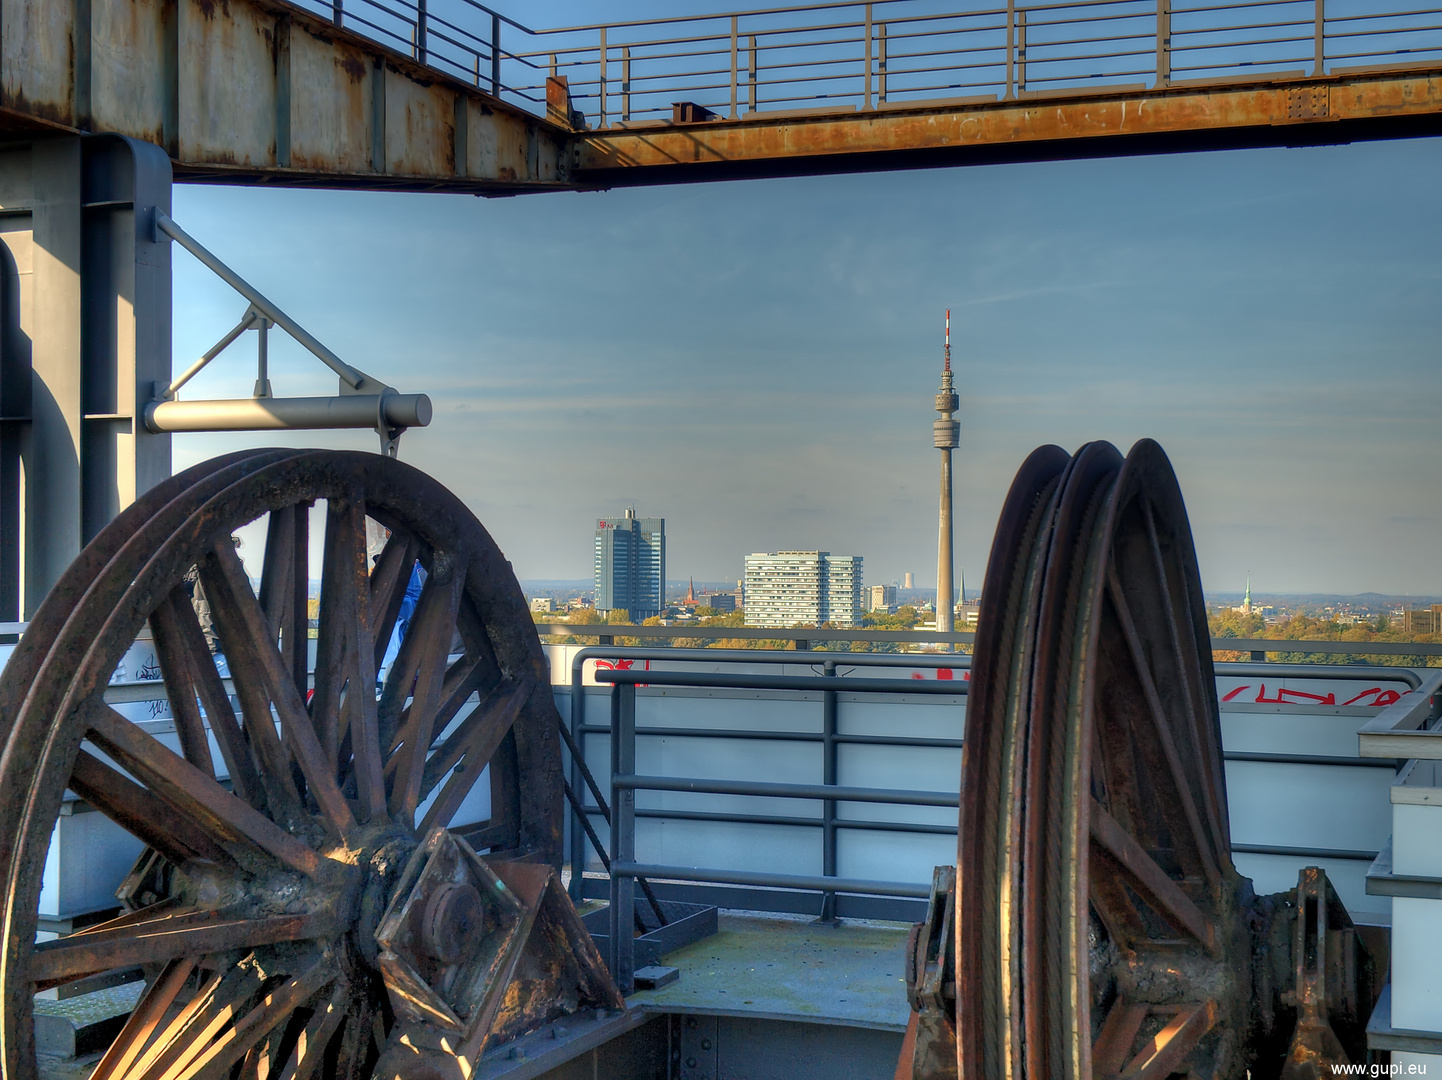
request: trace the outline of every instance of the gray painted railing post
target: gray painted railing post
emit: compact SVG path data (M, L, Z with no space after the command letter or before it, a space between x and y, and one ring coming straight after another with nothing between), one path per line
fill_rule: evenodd
M599 113L599 127L607 127L607 28L603 26L599 28L599 62L598 85Z
M1165 87L1170 82L1170 0L1158 0L1157 7L1156 46L1156 87Z
M1015 25L1016 19L1015 0L1008 0L1006 20L1006 79L1005 98L1010 99L1014 97L1015 75Z
M749 111L753 112L757 111L758 103L758 86L759 56L757 36L753 34L750 38L749 102Z
M1021 9L1016 12L1017 22L1017 92L1021 93L1027 90L1027 13L1025 9Z
M830 786L837 785L837 735L838 703L836 690L823 690L823 784ZM825 800L822 805L823 843L823 876L834 878L837 874L837 827L837 803L833 800ZM839 921L836 914L836 892L828 891L822 893L822 904L818 922L835 923ZM823 665L824 676L835 676L837 662L828 660Z
M730 45L730 119L738 118L739 83L738 16L732 14L731 19Z
M1325 44L1325 0L1314 0L1314 66L1313 75L1320 76L1324 74Z
M423 64L427 62L427 0L417 0L416 9L417 15L415 28L416 32L416 59Z
M631 60L629 46L622 46L621 113L621 118L623 122L631 120L630 96L631 80Z
M864 53L865 74L864 85L864 98L863 107L870 110L872 103L872 75L873 19L872 4L868 2L865 6Z
M571 876L568 891L574 904L579 905L584 899L583 889L586 854L584 831L580 823L580 813L572 808L570 819L571 831L569 849ZM584 723L584 695L582 687L573 681L570 705L570 731L573 743L585 753L585 737L581 730ZM585 790L581 759L572 753L571 768L571 788L585 804Z
M635 863L635 788L617 788L615 777L635 773L635 685L617 684L611 689L611 798L612 820L611 837L612 869L609 894L609 957L612 977L623 994L630 994L634 989L634 936L632 927L635 916L635 879L623 871L617 872L617 865Z
M500 40L501 28L501 23L499 15L492 14L491 50L491 92L493 96L499 96L501 88L501 44Z
M332 23L338 27L342 25L343 19L343 0L332 0Z
M887 100L887 24L883 22L878 27L878 104L884 104Z

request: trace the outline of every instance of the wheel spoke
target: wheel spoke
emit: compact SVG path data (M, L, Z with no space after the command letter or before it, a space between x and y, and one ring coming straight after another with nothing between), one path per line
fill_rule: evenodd
M1149 546L1158 582L1172 656L1186 711L1186 718L1195 751L1201 760L1197 775L1201 808L1207 815L1219 857L1229 851L1226 811L1218 794L1220 777L1219 760L1212 754L1212 743L1217 736L1203 718L1208 711L1199 700L1200 690L1187 659L1198 655L1198 646L1188 626L1184 631L1173 602L1173 590L1181 584L1172 580L1162 553L1157 527L1150 503L1145 501L1144 508Z
M173 1069L167 1073L168 1080L189 1080L204 1074L223 1077L254 1047L336 977L334 966L327 960L321 959L302 975L288 980L264 997L251 1010L237 1018L233 1024L181 1069Z
M198 858L212 863L233 865L233 859L227 851L189 817L175 811L165 802L82 749L78 754L69 784L70 789L179 867Z
M1164 1080L1172 1074L1216 1022L1217 1004L1210 1000L1200 1004L1180 1007L1170 1021L1158 1033L1145 1043L1140 1052L1131 1060L1122 1076L1123 1080Z
M248 582L237 554L229 543L221 542L213 548L201 572L227 651L227 655L247 716L255 715L257 722L247 725L256 744L264 747L264 779L285 798L295 799L286 753L279 741L270 718L270 703L274 704L289 746L326 823L343 835L355 821L335 779L306 709L274 642L268 639L264 614ZM255 700L253 704L244 700L247 693Z
M443 732L470 697L484 686L486 674L475 657L468 654L458 659L447 671L440 693L440 703L432 727L432 732ZM387 749L386 775L393 776L399 764L396 751L411 738L413 704L401 713L399 726Z
M493 690L434 752L426 763L420 790L420 799L426 798L461 759L473 754L483 763L490 760L501 741L511 728L520 709L531 692L530 679L517 684L503 684Z
M270 640L278 640L282 624L286 620L293 597L292 578L294 571L294 546L295 537L293 523L296 508L288 506L272 510L269 515L262 576L259 591L259 601L271 631Z
M1099 850L1107 857L1092 870L1093 880L1100 876L1114 879L1116 870L1127 875L1144 901L1178 929L1187 932L1205 947L1213 945L1214 931L1210 921L1125 829L1096 801L1092 799L1090 811L1090 833L1094 856Z
M221 837L242 841L313 878L321 866L317 853L250 806L101 701L92 701L85 720L92 740L127 771L141 780L148 788L201 826Z
M154 1041L131 1070L125 1076L125 1080L160 1080L183 1068L236 1015L263 985L265 977L253 966L246 965L215 973Z
M153 1036L195 968L195 959L191 956L170 961L152 984L148 987L120 1033L111 1044L88 1080L114 1080L125 1075Z
M316 689L311 712L329 747L335 745L337 758L349 732L360 819L366 821L384 819L385 800L374 690L375 676L369 644L369 577L366 566L364 505L356 499L332 500L328 505L316 670Z
M359 1008L354 1008L345 1018L335 1070L333 1074L334 1080L364 1080L369 1049L374 1037L372 1021L374 1010L368 1001Z
M216 773L197 697L193 666L169 619L158 610L149 620L155 648L176 728L185 758L202 771L213 777ZM169 603L162 603L161 608L168 613Z
M322 1066L326 1050L334 1037L346 1015L346 1008L350 998L349 988L343 981L333 992L328 1003L317 1010L300 1035L289 1062L281 1073L280 1080L310 1080Z
M1119 999L1113 1005L1092 1048L1092 1071L1094 1077L1107 1078L1118 1076L1133 1056L1131 1052L1137 1036L1150 1011L1150 1006L1143 1004L1131 1004Z
M1156 744L1160 747L1177 801L1183 812L1202 868L1210 883L1214 886L1221 880L1214 834L1204 825L1194 798L1193 787L1187 776L1176 745L1171 722L1167 716L1149 666L1143 646L1115 568L1108 567L1107 590L1130 654L1152 724Z
M527 680L499 700L471 730L462 756L446 781L439 795L428 809L423 821L417 828L418 835L426 837L435 826L447 827L505 738L512 730L516 718L530 693L531 685ZM492 818L497 819L498 791L493 774L492 793Z
M417 617L407 638L418 637L417 648L420 660L407 723L402 726L405 734L389 804L392 815L404 821L413 821L427 758L441 704L451 642L455 633L457 613L465 581L466 560L449 560L451 565L442 567L442 557L433 558L433 569L417 608Z
M79 934L36 945L30 964L30 978L40 989L94 974L140 964L165 962L183 957L320 937L332 929L330 918L314 915L287 915L256 919L225 919L208 912L185 912L99 934Z
M413 567L420 554L420 544L407 533L393 531L384 548L369 581L370 621L373 636L372 647L375 668L379 670L390 641Z
M259 810L265 806L264 791L252 757L249 743L237 719L189 598L181 588L176 587L151 616L151 624L156 630L157 648L163 636L167 648L183 655L209 722L211 733L215 734L234 792Z

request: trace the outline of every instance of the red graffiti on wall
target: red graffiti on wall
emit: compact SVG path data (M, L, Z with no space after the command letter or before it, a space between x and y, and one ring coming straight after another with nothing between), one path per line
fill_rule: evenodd
M1254 702L1264 704L1313 703L1323 705L1338 705L1333 693L1322 695L1286 688L1279 688L1274 697L1269 697L1264 683L1259 686ZM1363 691L1350 699L1339 703L1344 706L1359 705L1367 707L1383 707L1396 703L1406 692L1374 687ZM1222 702L1231 702L1250 689L1251 685L1243 685L1232 690L1222 697Z

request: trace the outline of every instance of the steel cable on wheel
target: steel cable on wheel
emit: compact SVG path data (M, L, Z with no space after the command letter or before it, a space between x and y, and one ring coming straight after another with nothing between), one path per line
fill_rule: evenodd
M99 533L41 606L0 681L0 869L7 883L0 948L0 1065L8 1079L35 1075L31 1003L35 991L142 965L148 984L128 1024L95 1071L96 1080L178 1080L207 1076L365 1076L404 1031L407 1068L416 1075L464 1075L490 1040L522 1032L555 998L611 1006L619 1001L587 939L564 957L539 957L553 991L528 1004L506 991L537 926L559 942L581 933L555 882L561 847L561 778L556 715L538 639L511 568L474 516L436 481L393 460L354 452L263 450L215 459L159 484ZM37 910L46 852L67 788L141 839L168 869L154 903L95 927L37 946ZM165 680L179 754L104 702L111 672L148 623ZM416 561L429 573L402 647L377 693L377 671ZM269 523L258 591L230 541L233 531L264 516ZM191 601L191 568L197 569L231 681L225 684ZM489 818L456 820L482 775L489 776ZM310 506L326 503L320 573L310 566ZM368 566L366 519L390 530L384 551ZM308 582L321 579L318 636L309 639ZM435 1024L452 1033L449 1042L429 1035Z

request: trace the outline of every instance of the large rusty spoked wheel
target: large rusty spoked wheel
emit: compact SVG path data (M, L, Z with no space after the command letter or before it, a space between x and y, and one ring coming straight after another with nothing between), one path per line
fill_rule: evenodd
M144 968L148 984L135 1012L94 1073L96 1079L208 1076L366 1076L384 1049L396 1019L382 979L376 929L418 844L450 851L508 851L558 866L561 846L561 784L555 714L538 640L511 569L474 515L433 479L397 462L369 454L272 450L219 458L166 481L139 499L90 544L43 604L0 680L0 869L4 875L0 1067L7 1078L33 1077L32 998L37 991L117 969ZM67 788L153 849L155 902L94 928L36 946L37 910L47 849ZM119 714L103 698L111 672L148 622L166 685L176 737L169 745ZM451 940L479 917L480 893L464 882L440 887L415 920L437 973L464 949ZM380 688L377 673L416 560L429 572L403 644ZM230 535L268 514L264 564L243 566ZM195 567L232 683L226 686L192 602ZM454 820L488 765L491 810L484 821ZM312 688L308 674L308 582L322 581ZM310 507L325 501L322 566L308 561ZM378 562L367 565L366 518L391 530ZM506 890L483 866L472 872L504 897ZM445 840L447 827L469 841L470 848Z
M1109 443L1090 443L1073 456L1048 446L1030 456L1008 498L990 557L969 705L958 864L957 1037L960 1067L967 1078L1091 1079L1112 1076L1241 1077L1247 1068L1253 1012L1250 884L1233 868L1210 645L1190 531L1175 476L1158 445L1143 440L1124 459Z

